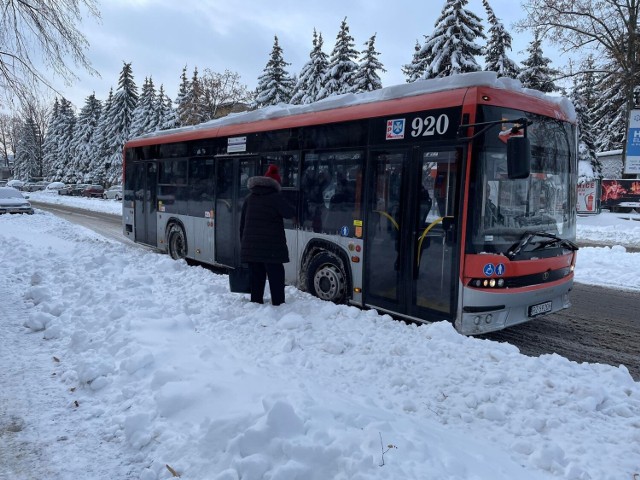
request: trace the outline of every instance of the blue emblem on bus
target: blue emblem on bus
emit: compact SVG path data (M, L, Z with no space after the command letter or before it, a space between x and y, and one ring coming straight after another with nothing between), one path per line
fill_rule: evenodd
M404 139L405 127L405 118L401 119L397 119L387 120L386 137L387 140L400 139Z
M349 227L347 226L342 226L340 230L340 232L341 236L346 237L348 237L350 232L349 231Z
M493 275L495 271L495 268L493 264L489 263L490 264L486 264L483 268L483 272L485 275L485 276L489 277Z
M497 265L496 264L495 272L497 276L503 276L505 272L505 265L501 263Z

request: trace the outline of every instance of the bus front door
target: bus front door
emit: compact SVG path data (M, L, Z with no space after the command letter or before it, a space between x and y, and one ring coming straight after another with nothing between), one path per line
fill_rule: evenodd
M369 306L416 319L433 320L452 319L457 288L454 257L456 249L453 222L453 209L456 189L455 161L457 157L455 149L432 151L403 149L372 152L369 161L369 192L366 221L364 302Z
M245 198L248 194L247 179L258 174L259 162L259 157L217 157L216 162L216 195L214 219L214 232L215 237L214 248L215 263L226 266L233 267L240 265L240 244L239 231L241 210Z
M133 174L135 178L135 183L138 187L134 192L135 241L146 245L157 246L157 181L157 163L147 161L134 163Z

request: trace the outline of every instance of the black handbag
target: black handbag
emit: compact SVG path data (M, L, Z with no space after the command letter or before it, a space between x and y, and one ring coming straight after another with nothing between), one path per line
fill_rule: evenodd
M230 291L233 293L251 293L251 271L247 265L241 265L229 271L229 279Z

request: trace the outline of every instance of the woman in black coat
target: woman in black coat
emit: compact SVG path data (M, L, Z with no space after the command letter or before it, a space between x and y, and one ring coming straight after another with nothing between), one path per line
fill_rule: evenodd
M270 288L272 305L279 305L285 302L284 289L284 264L289 262L283 219L293 217L295 213L294 209L281 194L280 178L277 165L270 165L264 176L253 177L248 180L247 185L251 193L246 198L242 208L240 227L241 249L241 262L248 263L251 273L251 302L262 303L266 281L268 277Z

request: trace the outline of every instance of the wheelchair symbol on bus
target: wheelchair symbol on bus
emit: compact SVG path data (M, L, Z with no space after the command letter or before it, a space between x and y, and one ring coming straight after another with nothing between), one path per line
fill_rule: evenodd
M485 276L489 277L495 274L495 275L500 276L504 275L505 271L505 265L501 263L496 265L489 263L490 264L486 264L483 268L483 272Z

